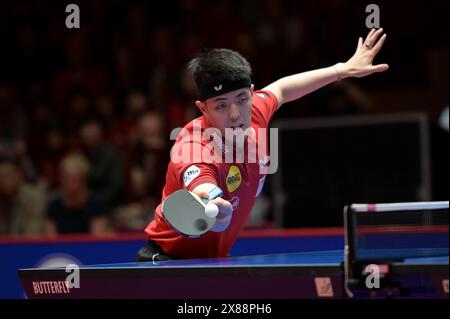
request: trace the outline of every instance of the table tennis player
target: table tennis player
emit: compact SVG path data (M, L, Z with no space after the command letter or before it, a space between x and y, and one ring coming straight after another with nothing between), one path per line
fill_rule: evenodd
M257 157L256 162L249 162L247 155L242 162L235 159L232 163L224 161L195 160L175 162L172 157L167 169L165 186L162 195L162 202L156 207L155 217L146 228L145 232L148 242L137 254L137 261L160 261L187 258L214 258L227 256L240 231L244 228L255 201L263 186L265 177L260 168L268 164L266 158ZM364 40L359 37L355 54L347 61L323 68L296 74L282 78L259 90L255 90L251 77L252 71L249 62L237 52L227 49L212 49L202 53L190 61L188 67L192 74L196 86L198 98L194 105L201 111L202 116L187 124L182 132L192 135L199 126L201 131L214 128L218 134L199 140L186 138L187 134L179 134L172 151L188 146L197 155L211 153L211 142L223 153L218 155L223 158L224 153L229 152L229 140L225 140L226 129L239 130L255 133L244 135L245 142L241 150L245 154L249 152L248 146L250 142L258 143L257 133L259 128L268 128L271 118L281 105L300 98L331 83L350 77L358 78L385 71L390 67L386 64L373 65L373 60L384 44L386 37L382 29L372 29ZM211 200L219 209L213 228L200 236L187 236L173 228L163 216L162 207L165 200L174 192L181 189L187 190L203 198L208 198L208 194L219 188L222 195ZM179 211L179 218L183 218L183 211ZM239 150L235 150L236 159Z

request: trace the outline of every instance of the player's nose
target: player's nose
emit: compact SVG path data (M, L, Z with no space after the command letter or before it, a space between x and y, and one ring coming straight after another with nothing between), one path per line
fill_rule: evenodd
M230 106L229 111L229 116L231 121L233 121L233 122L238 120L240 116L240 112L238 106L234 103L233 102Z

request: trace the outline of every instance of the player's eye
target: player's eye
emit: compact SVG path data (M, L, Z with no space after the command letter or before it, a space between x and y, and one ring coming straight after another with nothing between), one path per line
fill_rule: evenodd
M248 97L242 97L239 99L239 103L244 104L242 103L247 103L249 99Z
M225 108L226 106L226 104L222 103L216 105L216 110L221 110Z

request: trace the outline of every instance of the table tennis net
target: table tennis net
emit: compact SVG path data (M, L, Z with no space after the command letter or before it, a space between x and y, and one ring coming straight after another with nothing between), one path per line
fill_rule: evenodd
M449 249L448 202L439 202L443 205L431 205L437 202L430 202L430 205L420 205L415 206L411 202L404 206L384 204L377 204L380 209L374 208L369 205L367 209L358 209L358 205L352 205L347 214L347 235L353 259L361 261L368 260L402 260L408 258L448 256Z

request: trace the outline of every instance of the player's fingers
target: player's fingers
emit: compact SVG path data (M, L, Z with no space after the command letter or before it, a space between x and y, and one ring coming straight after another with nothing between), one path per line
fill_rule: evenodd
M366 38L364 42L367 44L368 44L370 40L372 35L375 31L375 30L376 29L372 28Z
M217 205L219 209L219 213L218 216L231 216L233 212L233 208L231 203L221 198L217 198L209 202L216 204Z
M358 40L356 52L357 50L358 52L359 48L360 50L363 44L363 40L362 37L359 37Z
M216 219L216 223L214 225L211 229L211 231L216 232L222 232L226 230L230 224L231 222L231 218L219 218L221 219Z
M385 33L379 40L373 48L372 50L373 54L377 54L381 49L386 39L387 35Z
M389 69L389 65L387 64L378 64L380 65L376 65L372 67L373 72L383 72Z
M194 193L201 198L207 198L209 197L209 193L206 191L195 191Z
M230 215L226 216L222 215L218 215L216 219L216 223L227 223L231 221L231 217Z
M371 45L369 46L373 48L379 37L383 32L383 28L381 28L379 29L372 33L373 34L369 37L368 38L367 42Z

